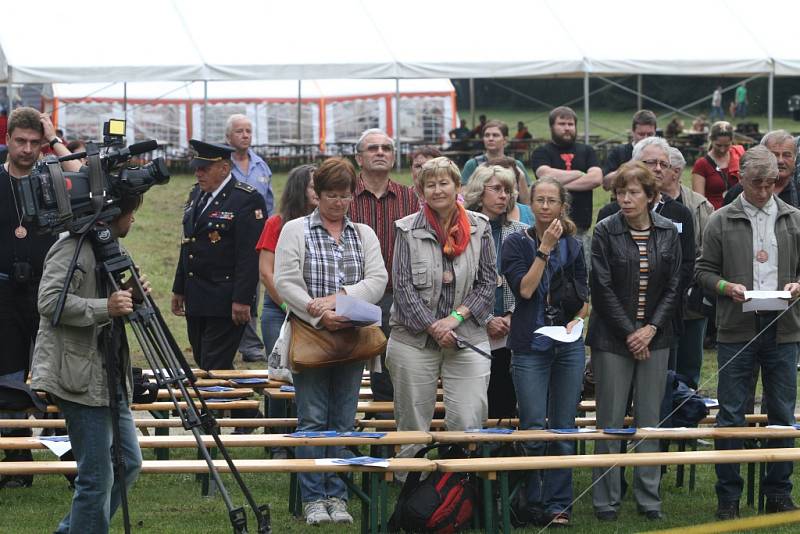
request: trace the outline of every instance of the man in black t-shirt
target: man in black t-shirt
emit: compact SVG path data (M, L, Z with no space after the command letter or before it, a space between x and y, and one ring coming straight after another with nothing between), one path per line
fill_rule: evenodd
M657 125L656 115L650 110L643 109L636 112L633 116L631 134L631 142L621 145L615 146L608 154L603 170L603 188L607 191L611 190L611 185L616 175L616 172L621 165L631 160L634 145L643 139L649 137L656 135Z
M602 184L602 172L592 146L576 142L577 130L577 116L571 108L563 106L550 111L549 120L552 141L537 148L533 153L531 166L538 178L549 176L561 182L570 193L572 200L570 215L578 229L577 236L582 240L587 268L590 268L591 237L589 231L592 222L593 202L593 190Z
M0 376L9 375L22 381L26 380L30 365L31 348L37 333L39 321L37 306L38 281L41 276L45 255L56 239L54 235L37 235L36 226L23 222L17 179L28 175L39 158L43 146L48 144L59 157L70 153L56 135L54 127L48 116L32 108L14 109L9 118L5 142L8 148L8 159L0 168L0 337L4 348L0 355ZM28 486L32 483L32 476L0 476L0 488ZM17 451L7 450L5 460L31 460L30 451ZM30 436L30 429L15 429L2 432L3 436ZM63 163L64 170L77 171L81 167L78 161Z

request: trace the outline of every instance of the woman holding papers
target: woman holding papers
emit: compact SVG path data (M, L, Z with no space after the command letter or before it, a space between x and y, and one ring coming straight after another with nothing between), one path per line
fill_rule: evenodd
M552 178L543 177L532 184L531 201L536 223L525 232L509 235L502 247L502 272L516 300L516 307L512 315L507 345L512 353L511 370L518 403L521 429L570 429L575 427L575 417L580 396L585 356L584 344L578 332L588 312L588 297L587 274L581 241L575 237L576 226L569 217L569 196L563 185ZM572 499L572 472L570 468L530 472L527 487L528 510L535 523L569 525ZM528 442L526 446L531 455L563 455L576 453L574 441ZM570 341L557 341L534 331L546 326L561 327L562 334L578 335ZM563 290L556 296L552 289L568 287L574 288L570 297Z
M392 271L394 299L390 323L392 328L388 343L386 360L394 385L395 414L399 430L429 430L436 400L438 379L441 375L444 390L445 418L447 430L463 430L482 426L487 414L487 389L490 372L490 360L469 347L474 347L487 354L490 350L486 327L491 312L497 281L496 261L489 220L483 215L468 211L456 200L461 186L459 168L447 158L439 157L426 162L421 170L417 187L425 202L419 212L398 220Z
M314 188L318 198L318 207L311 214L285 223L277 243L275 262L275 287L292 314L316 327L334 331L351 326L347 319L335 312L336 295L342 293L374 304L383 296L388 277L384 265L378 240L373 230L366 225L353 223L346 216L356 183L355 170L350 162L342 158L330 158L323 163L314 175ZM363 361L331 367L308 369L293 374L295 389L299 431L333 430L342 432L352 430L364 366ZM335 473L301 473L298 477L306 522L311 525L328 522L352 523L352 518L347 511L347 487ZM341 457L344 450L340 447L307 447L297 447L297 456L303 458Z
M660 405L664 395L669 352L673 337L672 320L680 299L681 244L674 223L651 210L658 192L654 175L642 162L632 162L622 166L612 184L621 211L597 223L594 229L591 272L592 310L586 342L592 349L592 359L596 384L597 426L605 429L622 428L631 389L633 389L634 427L656 427L660 420ZM618 468L594 470L593 498L596 517L605 521L616 521L621 501L621 481ZM633 492L639 511L650 519L659 519L661 504L659 493L660 466L634 468ZM600 440L595 445L596 453L619 452L620 442ZM637 443L636 452L657 452L660 444L656 439Z
M502 272L500 251L505 240L511 235L525 230L529 225L508 219L508 214L515 204L515 172L500 166L491 166L481 165L475 171L464 188L463 195L467 209L481 212L489 218L490 225L496 253L498 274ZM494 307L487 324L487 332L492 350L491 374L488 390L488 415L490 419L515 417L517 400L513 390L513 383L510 372L511 353L506 346L506 342L515 305L514 297L504 276L498 276L494 299Z

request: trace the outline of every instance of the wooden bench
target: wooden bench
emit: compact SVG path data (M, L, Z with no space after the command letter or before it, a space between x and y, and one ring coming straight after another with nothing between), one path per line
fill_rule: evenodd
M500 507L503 534L507 534L511 531L508 475L509 471L567 468L606 468L626 466L650 466L774 462L792 462L800 460L800 448L788 448L784 449L757 449L621 454L570 455L562 456L514 457L434 460L440 472L473 472L490 479L499 479L501 503ZM492 526L487 515L487 532L492 530Z

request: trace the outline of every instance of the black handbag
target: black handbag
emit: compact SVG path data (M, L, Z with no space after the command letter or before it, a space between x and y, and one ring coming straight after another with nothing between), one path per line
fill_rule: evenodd
M584 305L588 297L587 290L579 286L575 279L574 262L569 262L569 250L561 251L562 247L556 244L556 251L559 255L559 267L551 277L549 287L545 309L545 320L549 326L565 326L574 318ZM568 263L567 268L562 266Z

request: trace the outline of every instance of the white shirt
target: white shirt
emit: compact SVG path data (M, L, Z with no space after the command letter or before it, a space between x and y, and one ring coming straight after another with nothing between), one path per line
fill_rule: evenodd
M753 290L773 291L783 288L778 288L778 253L777 240L775 234L775 225L777 213L777 205L772 196L763 208L759 208L748 202L742 193L740 196L744 210L750 222L752 231L753 267ZM762 250L767 252L768 258L766 262L759 262L756 258L758 254Z

